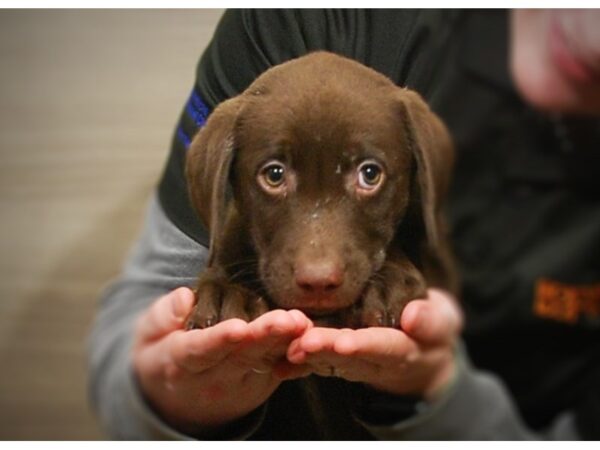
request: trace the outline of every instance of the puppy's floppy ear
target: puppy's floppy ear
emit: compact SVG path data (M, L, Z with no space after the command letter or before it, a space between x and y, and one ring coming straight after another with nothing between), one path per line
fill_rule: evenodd
M416 92L400 88L399 98L402 105L403 122L416 166L412 185L411 202L409 217L413 221L412 225L421 229L418 234L426 241L417 243L419 256L431 281L453 290L455 286L445 228L442 209L450 183L454 160L454 153L450 135L445 125ZM418 233L413 231L409 233L414 236Z
M218 251L221 243L221 236L224 229L228 205L227 192L230 170L235 151L235 129L238 116L244 102L241 95L221 103L210 116L206 124L193 139L189 149L186 161L186 178L191 201L193 206L210 233L210 245L208 265L211 266Z
M429 244L435 246L439 243L441 231L439 222L442 203L445 199L450 181L454 158L452 143L448 130L438 117L431 111L420 95L413 91L402 89L400 96L404 111L405 118L404 122L413 155L417 165L417 170L416 174L422 209L423 219Z

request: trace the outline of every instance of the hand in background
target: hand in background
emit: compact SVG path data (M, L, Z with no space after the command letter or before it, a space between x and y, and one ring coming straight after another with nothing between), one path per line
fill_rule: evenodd
M534 106L554 112L600 114L600 10L592 10L538 9L534 10L516 9L511 12L510 63L512 74L521 93Z

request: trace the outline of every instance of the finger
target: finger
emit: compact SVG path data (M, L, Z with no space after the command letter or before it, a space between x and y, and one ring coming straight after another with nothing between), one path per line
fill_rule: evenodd
M416 343L400 330L389 328L378 328L374 327L356 330L346 329L317 328L309 330L302 336L291 343L287 353L287 358L290 363L310 368L312 372L324 376L342 377L350 381L362 381L376 379L382 368L391 364L405 361L417 353L418 349Z
M249 324L249 328L252 338L235 354L234 361L240 367L263 371L271 371L275 363L284 356L291 341L301 335L312 323L305 315L298 311L273 310L256 319Z
M408 303L403 312L401 318L401 327L407 334L422 344L436 345L451 342L459 333L462 327L463 320L461 312L456 301L447 292L436 289L428 289L428 300L415 300Z
M161 297L152 304L138 319L136 325L136 336L139 341L146 342L155 340L161 338L174 331L182 329L185 319L192 310L194 302L194 293L188 287L181 287Z
M372 327L356 330L344 330L336 340L333 347L333 351L337 354L352 358L359 359L378 364L393 361L391 360L401 361L408 360L415 356L418 349L417 343L401 331L391 328Z
M286 310L274 310L266 313L256 319L250 323L250 328L253 335L256 340L263 340L270 337L288 336L289 335L298 336L313 324L303 313L298 310L284 311Z
M208 328L185 331L180 330L173 333L168 341L169 349L173 363L191 373L198 373L220 364L230 356L232 352L240 346L243 341L250 340L251 336L247 323L239 319L230 319Z
M293 341L290 345L287 352L287 359L294 364L301 364L305 362L308 355L323 352L332 351L336 340L345 330L330 328L314 327L309 329L299 338Z
M383 366L389 366L392 361L389 357L376 359L369 355L369 357L362 357L355 355L345 355L335 352L335 350L323 350L316 353L307 353L304 364L298 365L300 376L304 376L308 373L313 373L327 377L340 377L350 381L355 381L366 382L372 380L377 379L382 372Z
M340 330L332 345L326 345L317 352L306 353L302 363L312 368L313 372L323 376L341 377L349 381L376 382L389 373L390 367L402 368L409 362L417 359L420 354L418 345L402 331L390 328L373 327L359 330Z

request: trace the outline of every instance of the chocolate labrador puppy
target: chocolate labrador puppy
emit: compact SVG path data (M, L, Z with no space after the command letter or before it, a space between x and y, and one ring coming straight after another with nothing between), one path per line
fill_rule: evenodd
M449 254L440 209L448 184L453 160L451 141L444 125L415 92L399 88L384 76L352 60L326 52L316 52L266 70L244 93L219 105L193 141L187 159L186 171L191 201L211 235L208 266L198 280L196 305L187 322L188 328L203 328L233 317L250 320L272 308L299 309L319 323L332 326L398 326L400 314L409 300L424 296L427 286L453 287Z

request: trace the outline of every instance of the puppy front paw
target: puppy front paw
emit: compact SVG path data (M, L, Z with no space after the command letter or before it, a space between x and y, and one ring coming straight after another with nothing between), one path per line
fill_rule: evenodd
M193 309L186 321L186 329L207 328L223 321L234 318L250 321L263 314L269 309L265 300L249 289L239 284L232 283L225 279L207 274L200 278L198 286L195 291L196 301Z
M421 273L408 260L397 263L388 263L377 277L367 285L362 297L362 301L350 310L345 319L346 325L354 328L377 327L385 327L400 328L400 320L403 309L411 300L426 297L426 282Z

